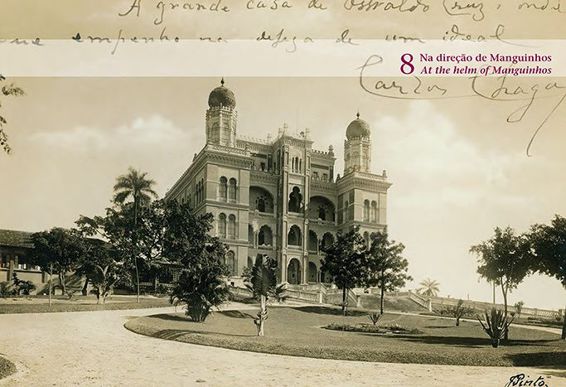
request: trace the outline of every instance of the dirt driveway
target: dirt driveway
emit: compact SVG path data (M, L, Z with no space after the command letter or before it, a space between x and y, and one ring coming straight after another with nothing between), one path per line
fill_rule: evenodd
M14 376L0 382L0 385L17 386L111 386L117 385L138 386L183 386L200 385L236 386L252 385L275 386L339 386L343 385L354 386L505 386L512 375L524 373L534 379L543 374L548 386L566 386L566 379L539 369L513 368L440 366L339 361L249 353L161 340L138 335L123 328L124 322L131 317L152 314L173 312L173 308L156 309L68 313L0 315L0 353L16 363L20 371Z

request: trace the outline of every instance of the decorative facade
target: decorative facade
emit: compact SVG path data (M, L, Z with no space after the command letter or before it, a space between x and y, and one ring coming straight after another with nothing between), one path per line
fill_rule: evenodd
M192 164L178 180L167 194L167 198L189 203L199 213L213 213L215 221L214 234L222 239L229 247L225 260L235 281L242 274L244 267L253 265L257 255L272 257L278 263L278 281L294 284L316 283L327 279L321 271L322 247L333 243L337 231L348 231L357 226L367 240L372 232L382 230L386 225L387 191L390 186L385 171L381 174L371 174L371 139L370 126L358 116L348 125L344 145L344 174L335 176L335 158L332 146L326 151L315 150L308 129L298 135L288 134L286 124L275 139L255 140L237 136L236 100L232 91L225 87L223 82L210 93L206 115L206 145L194 158Z

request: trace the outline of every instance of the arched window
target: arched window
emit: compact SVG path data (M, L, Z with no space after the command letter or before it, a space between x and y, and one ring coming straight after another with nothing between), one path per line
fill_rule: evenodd
M236 179L232 178L231 178L229 182L228 195L229 199L231 202L235 202L236 201L237 193L237 183Z
M349 203L347 199L344 204L344 220L345 222L349 220L348 213L349 207Z
M311 262L309 262L308 265L308 282L311 283L316 283L318 279L318 273L317 268L315 263Z
M321 246L323 251L324 250L330 247L334 242L334 236L329 232L328 232L323 235Z
M272 246L273 242L273 236L272 231L270 227L266 225L265 225L260 228L258 235L258 245L261 246Z
M227 178L223 176L220 178L219 187L219 199L222 201L226 201L227 199Z
M219 216L218 231L218 236L221 238L226 238L226 233L227 219L225 214L223 213L222 212Z
M236 216L232 214L228 216L228 231L227 235L228 239L235 239L236 237Z
M309 231L308 250L314 252L316 252L318 249L318 239L317 235L314 231L310 230Z
M289 196L288 211L291 212L300 212L301 208L302 200L302 194L300 193L300 189L297 187L293 187L291 194Z
M309 218L314 220L319 219L325 221L335 222L335 208L334 203L327 198L322 196L314 196L310 198L309 207Z
M377 203L376 201L372 201L371 206L371 222L376 223L377 223L378 217L378 212Z
M231 250L226 253L225 260L225 264L227 267L229 271L229 275L232 276L236 274L236 262L235 255L234 251Z
M370 221L370 204L369 200L365 200L364 202L363 213L363 221L368 222Z
M264 213L273 213L274 211L273 197L270 192L261 187L251 186L249 193L249 203L250 209L258 211Z
M288 245L299 246L301 246L301 231L299 227L295 225L293 225L290 229L288 235Z

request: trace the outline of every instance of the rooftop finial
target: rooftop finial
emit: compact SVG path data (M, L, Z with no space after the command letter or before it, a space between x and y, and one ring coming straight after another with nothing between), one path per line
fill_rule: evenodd
M356 116L359 120L360 117L360 113L358 109Z
M223 76L221 80L221 84L223 87L225 82Z

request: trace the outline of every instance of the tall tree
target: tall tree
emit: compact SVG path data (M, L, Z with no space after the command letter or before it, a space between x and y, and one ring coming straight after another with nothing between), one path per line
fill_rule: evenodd
M384 295L386 291L393 291L406 285L406 281L411 281L412 277L408 273L408 261L402 256L405 246L402 244L389 239L386 231L372 233L371 237L371 243L368 249L368 268L367 277L364 282L366 286L378 286L380 289L380 314L384 314Z
M132 283L136 284L134 260L138 264L139 272L153 277L154 285L164 260L162 252L164 247L163 242L165 226L166 203L161 200L156 200L149 205L140 208L137 227L134 231L133 218L133 206L123 206L107 208L105 216L86 217L82 216L75 222L85 236L100 238L111 245L115 262L120 263L120 268L130 272L129 276L124 272L120 272L120 284ZM132 251L135 251L136 261L132 257ZM136 233L136 238L131 234Z
M420 282L420 287L418 291L421 295L429 297L436 297L439 291L439 283L436 281L429 278L427 278Z
M538 224L533 226L529 235L536 259L534 261L534 269L539 272L552 276L559 280L566 289L566 218L556 215L550 225L542 225ZM566 341L566 309L564 312L564 319L561 338Z
M0 114L0 147L4 152L8 154L11 152L11 148L8 142L8 136L5 130L5 125L7 125L7 120ZM20 88L12 84L3 84L0 90L0 95L5 97L12 96L20 96L24 95L24 91ZM6 78L0 74L0 85L6 81ZM0 108L2 105L0 99Z
M138 240L138 219L141 206L148 206L153 198L157 198L157 193L152 189L156 182L147 178L147 173L138 171L130 167L127 174L118 177L114 186L114 202L121 206L130 206L133 210L133 231L131 234L131 240L132 248L131 255L135 269L137 301L139 304L140 289L139 282L139 273L137 244ZM131 202L127 201L131 198Z
M54 271L58 275L59 283L63 293L67 295L66 275L76 269L85 254L85 248L84 241L76 231L59 228L54 228L49 231L45 231L32 234L31 239L34 246L32 256L34 263L40 266L44 272L49 272L52 266Z
M328 274L332 277L333 281L342 291L342 311L344 315L346 314L347 296L349 290L355 287L364 285L365 281L368 277L368 268L366 256L366 246L364 238L359 232L359 226L347 233L338 233L336 240L333 244L324 249L325 256L321 261L321 270Z
M504 318L507 319L508 309L508 294L519 285L530 271L530 267L532 263L532 256L530 250L530 243L526 236L522 235L516 235L514 230L509 227L502 229L497 227L492 238L477 245L471 246L470 251L478 256L478 267L477 271L482 277L500 287L502 292L504 303ZM505 332L505 340L508 340L508 332Z

